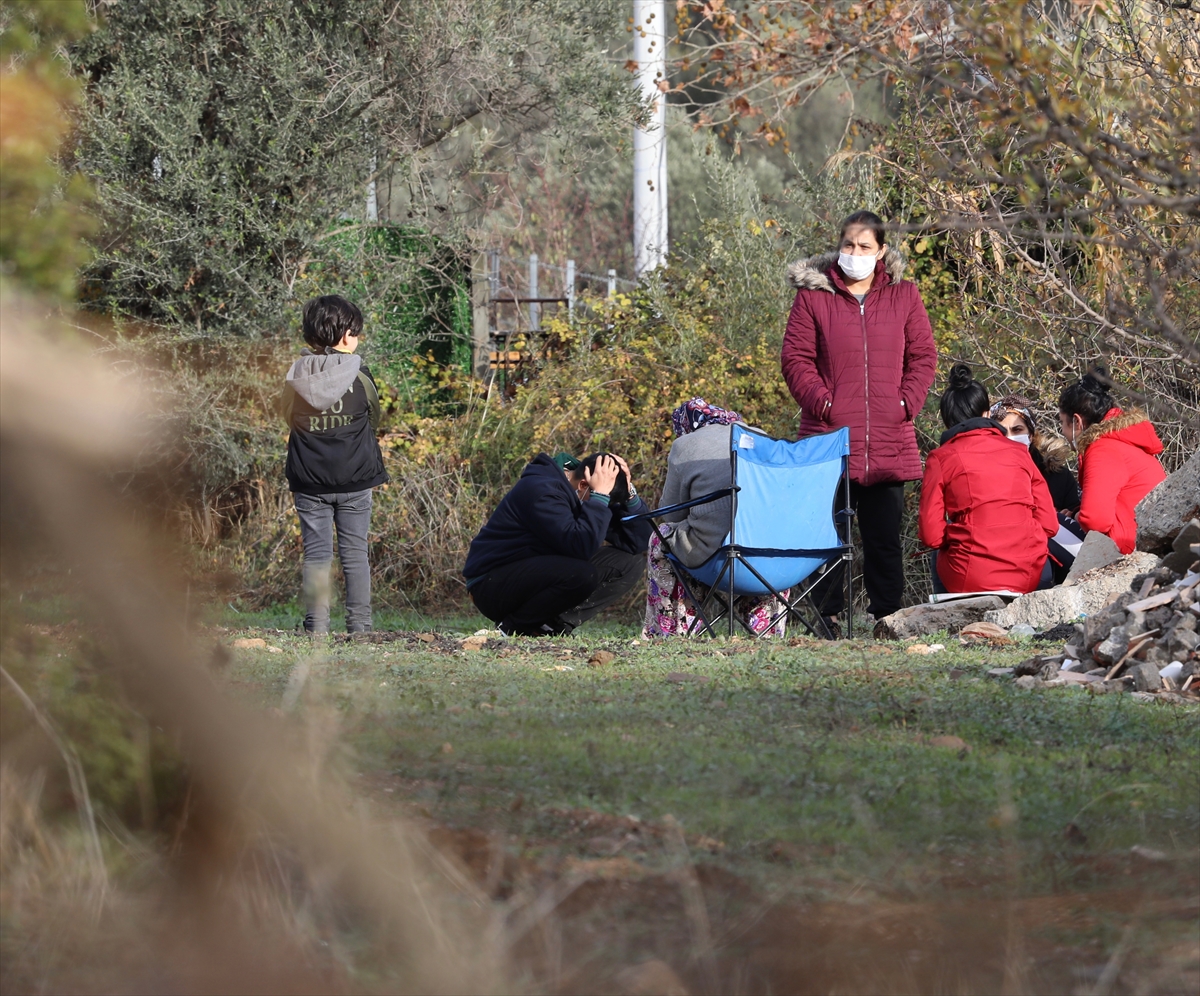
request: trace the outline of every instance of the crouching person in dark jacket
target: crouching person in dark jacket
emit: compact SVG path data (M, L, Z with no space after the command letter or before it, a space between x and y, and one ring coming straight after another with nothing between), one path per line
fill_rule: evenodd
M506 495L471 544L464 570L468 589L479 611L499 624L501 631L510 635L560 635L568 633L631 590L641 579L651 526L648 520L622 524L621 516L650 511L632 485L626 461L609 454L595 454L579 461L564 453L554 458L542 453L527 465L516 485Z
M335 525L346 588L346 619L348 632L368 632L372 627L368 540L373 488L389 481L375 433L381 418L376 384L359 356L353 355L362 335L363 319L360 310L348 300L332 295L309 300L303 311L303 336L308 346L287 372L282 410L290 428L286 472L300 521L304 553L303 586L306 609L304 629L313 634L327 633L330 625L330 579Z

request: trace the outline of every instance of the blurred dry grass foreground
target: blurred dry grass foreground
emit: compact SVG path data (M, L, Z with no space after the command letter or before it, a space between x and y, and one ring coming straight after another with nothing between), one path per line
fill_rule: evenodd
M136 525L107 473L132 459L145 442L146 409L139 398L66 344L63 335L29 303L7 298L0 319L0 430L4 584L19 588L22 576L50 563L70 574L88 611L96 643L121 697L187 756L187 799L160 848L108 826L99 830L71 749L6 668L4 675L4 756L0 781L0 914L4 921L3 990L8 991L336 991L348 988L346 938L353 938L356 985L391 992L488 992L504 988L499 935L486 903L399 819L374 815L327 764L333 726L252 712L219 692L206 658L186 628L179 581L161 547ZM77 833L60 833L42 821L47 791L43 766L9 765L24 741L40 739L63 754L80 822ZM106 869L114 864L136 872L137 889L119 885ZM5 652L20 640L21 621L5 613Z

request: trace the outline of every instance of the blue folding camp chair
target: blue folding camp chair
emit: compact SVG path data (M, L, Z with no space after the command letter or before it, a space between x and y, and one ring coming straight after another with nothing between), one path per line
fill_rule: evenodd
M723 545L706 563L694 568L686 567L671 553L669 539L654 525L689 600L696 608L695 626L715 636L714 624L727 615L729 635L733 636L737 615L732 609L734 597L774 595L784 607L773 618L767 632L785 616L796 619L810 634L833 637L821 604L814 602L813 591L825 575L840 561L847 563L844 573L847 635L852 633L852 587L848 461L850 432L847 428L794 441L777 440L737 422L731 426L731 487L685 502L624 519L655 518L732 496L730 528ZM839 491L842 506L834 511ZM791 589L786 599L780 592Z

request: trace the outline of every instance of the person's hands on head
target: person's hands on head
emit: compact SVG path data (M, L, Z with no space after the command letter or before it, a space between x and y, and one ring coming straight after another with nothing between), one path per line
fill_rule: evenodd
M625 473L628 486L632 489L633 485L632 475L628 464L625 459L613 453L612 458L617 462L619 469Z
M584 480L593 493L608 496L611 492L621 469L616 459L610 455L606 454L596 460L594 468L584 470Z

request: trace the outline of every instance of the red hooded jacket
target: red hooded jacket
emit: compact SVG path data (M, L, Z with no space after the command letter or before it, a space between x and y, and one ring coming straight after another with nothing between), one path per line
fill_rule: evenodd
M904 261L897 251L889 249L877 264L874 283L862 304L848 291L834 252L797 262L788 267L789 282L798 289L783 341L781 363L784 377L802 412L800 437L849 426L851 435L850 477L862 485L919 479L923 473L912 420L923 406L935 375L937 352L927 314L915 283L902 280Z
M1010 590L1024 593L1036 589L1048 553L1047 540L1057 532L1059 523L1045 480L1031 458L1027 446L1009 442L999 424L983 417L966 421L942 434L942 445L928 454L920 499L919 536L922 543L938 550L937 571L948 592Z
M1114 407L1097 423L1082 432L1076 441L1082 497L1078 520L1086 529L1108 534L1123 554L1133 552L1137 534L1135 507L1147 493L1167 477L1157 457L1164 449L1153 426L1142 412L1133 410L1127 413Z

